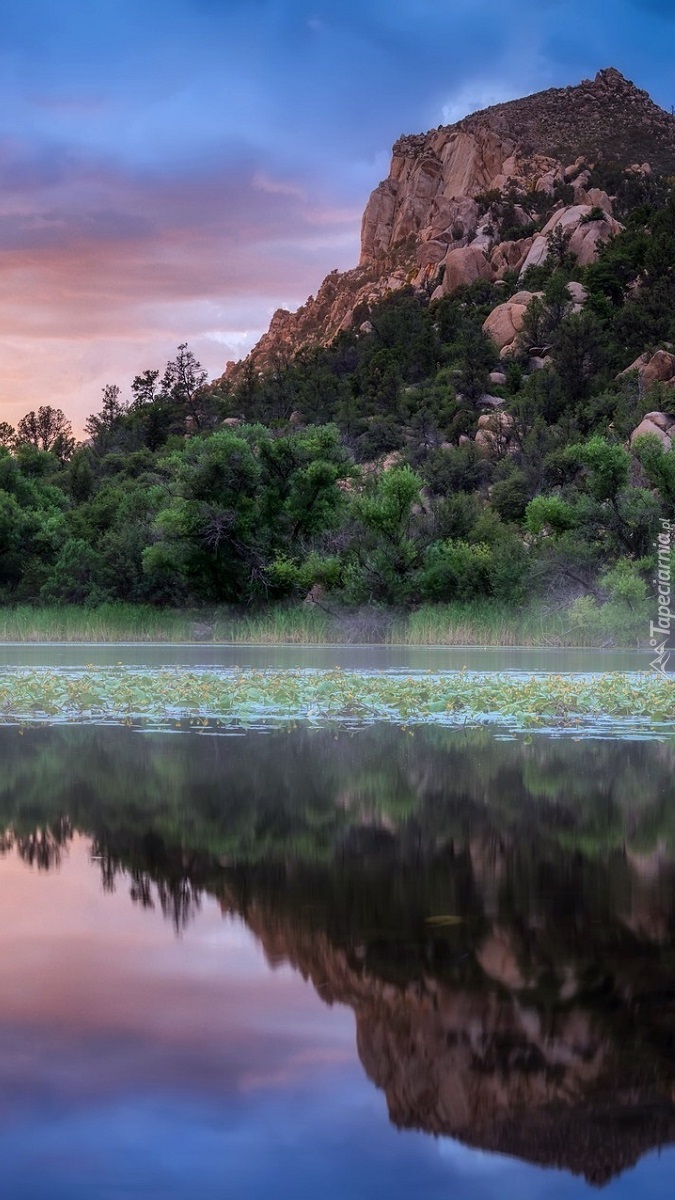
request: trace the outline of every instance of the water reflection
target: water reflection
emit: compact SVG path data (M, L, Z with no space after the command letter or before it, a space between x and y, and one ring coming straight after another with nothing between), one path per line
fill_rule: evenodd
M181 934L206 902L247 923L273 967L291 966L327 1004L345 1004L355 1015L358 1054L367 1076L384 1092L392 1122L582 1175L603 1184L654 1148L675 1140L675 748L654 743L497 741L486 731L420 730L415 736L384 728L338 735L324 730L224 738L144 734L120 729L0 730L0 826L5 830L0 849L39 870L56 870L84 832L104 889L127 892L136 907L163 913Z

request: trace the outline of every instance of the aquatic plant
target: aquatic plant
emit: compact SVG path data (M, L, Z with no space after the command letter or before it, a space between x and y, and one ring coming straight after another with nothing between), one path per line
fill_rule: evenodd
M569 730L581 733L672 736L675 732L675 687L669 678L653 673L636 673L556 675L460 671L412 673L298 670L204 669L133 670L121 667L104 669L7 669L0 674L0 721L14 723L29 721L62 722L182 723L211 730L239 726L278 725L295 723L356 725L391 722L411 728L418 724L464 726L468 723L482 723L516 729Z

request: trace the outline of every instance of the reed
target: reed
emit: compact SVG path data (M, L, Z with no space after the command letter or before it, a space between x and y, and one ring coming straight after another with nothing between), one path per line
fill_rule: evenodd
M609 604L590 610L576 608L552 610L534 604L517 610L487 601L473 603L426 605L408 613L369 606L354 610L321 608L301 603L273 605L253 611L231 608L191 609L162 609L144 605L111 603L92 608L73 606L33 607L26 605L0 608L0 642L36 643L59 642L136 642L181 643L202 642L275 645L344 644L591 648L595 647L636 648L649 628L648 613L623 611Z

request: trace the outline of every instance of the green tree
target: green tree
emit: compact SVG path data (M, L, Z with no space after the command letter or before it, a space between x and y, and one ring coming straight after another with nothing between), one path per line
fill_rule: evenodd
M214 426L219 417L219 406L213 395L206 385L207 373L186 343L180 343L176 357L167 363L161 383L162 392L172 400L178 411L184 415L187 432L201 432Z
M27 444L53 454L61 461L65 461L71 456L75 446L71 423L61 410L47 405L39 407L38 412L31 411L22 418L17 425L16 438L16 445Z
M16 432L13 426L11 426L7 421L0 421L0 447L4 447L10 449L14 448L16 437Z
M261 528L260 513L261 468L245 438L223 431L209 436L190 439L183 454L174 454L168 464L176 480L176 486L167 506L159 512L156 521L157 542L144 551L143 562L152 582L153 576L166 588L168 578L186 587L196 596L215 601L245 602L265 590L264 532Z
M403 466L381 473L373 484L355 500L353 508L354 527L347 571L348 594L359 600L374 600L391 603L402 603L409 599L415 587L414 572L420 562L422 549L418 527L419 519L414 510L420 503L421 480L409 467Z
M110 445L114 432L119 425L127 410L126 406L120 398L121 392L119 387L114 384L106 384L102 390L102 402L100 411L89 416L84 424L85 431L92 440L97 449L104 450Z

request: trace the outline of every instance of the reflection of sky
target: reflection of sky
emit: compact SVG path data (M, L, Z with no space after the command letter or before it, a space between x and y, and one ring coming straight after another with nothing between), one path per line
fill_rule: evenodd
M614 0L611 9L577 0L368 0L118 0L3 0L0 72L0 413L13 421L40 402L56 402L78 421L97 408L103 383L117 382L126 394L133 374L162 364L187 339L213 375L248 348L279 304L295 306L316 290L326 271L355 264L360 216L369 191L385 173L395 137L457 119L472 109L547 87L574 83L613 63L668 108L672 102L672 4L665 0Z
M353 1014L342 1007L326 1007L299 975L283 965L271 971L250 934L209 903L180 939L161 915L133 907L122 886L114 896L103 894L97 871L88 864L85 844L77 840L59 872L39 875L11 856L0 862L0 1150L4 1194L15 1198L182 1197L323 1197L460 1197L466 1200L573 1198L592 1191L567 1175L472 1151L448 1140L395 1131L387 1122L385 1098L369 1084L355 1054ZM606 1195L656 1199L670 1194L675 1155L671 1150L659 1158L653 1154L607 1189Z

